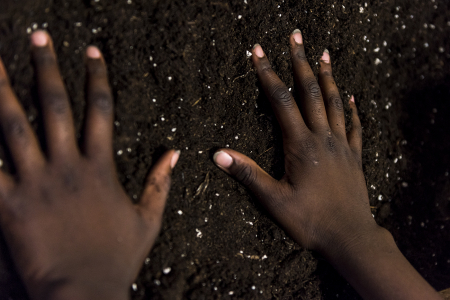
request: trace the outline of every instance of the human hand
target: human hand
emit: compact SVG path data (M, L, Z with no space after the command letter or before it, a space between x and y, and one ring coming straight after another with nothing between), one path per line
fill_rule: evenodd
M87 113L84 146L82 151L78 149L68 97L60 75L52 42L48 34L39 30L31 36L33 57L36 69L38 88L44 119L48 152L44 154L22 108L10 87L4 67L0 59L0 124L17 171L14 177L0 171L0 224L16 267L23 280L32 299L127 299L129 287L135 279L159 232L164 209L171 182L170 175L179 157L179 151L167 151L156 164L149 175L141 200L134 206L117 179L112 146L113 101L108 83L106 66L100 51L92 46L87 49Z
M369 200L361 162L362 140L361 127L353 96L349 102L352 112L352 129L346 134L343 104L332 75L329 52L325 51L320 62L319 84L316 80L306 59L301 32L296 30L290 37L292 62L294 71L294 80L300 95L300 110L289 91L273 71L261 47L257 44L253 50L253 61L262 85L269 99L282 131L285 160L285 174L280 181L275 180L248 157L233 150L223 149L215 153L214 160L218 166L250 189L273 217L287 232L292 238L305 247L322 253L365 299L440 299L439 295L413 268L398 249L390 233L376 224L370 211Z
M333 78L329 53L325 52L320 62L319 85L306 59L301 32L294 32L290 37L292 62L294 71L294 79L299 95L300 110L288 89L273 71L260 45L256 45L253 50L253 61L263 88L271 104L282 130L285 159L285 174L280 181L273 179L252 160L234 150L222 149L214 155L216 164L250 189L274 218L295 240L306 248L318 250L325 254L345 246L352 241L373 231L378 229L370 211L369 200L361 162L361 154L362 140L361 127L353 97L349 103L353 112L351 130L346 134L343 104Z

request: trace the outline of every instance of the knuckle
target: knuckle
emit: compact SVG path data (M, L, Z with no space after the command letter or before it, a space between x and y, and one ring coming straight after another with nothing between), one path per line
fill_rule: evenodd
M26 128L27 125L23 119L23 118L17 116L13 116L6 121L5 131L7 131L5 133L14 138L23 139L27 139Z
M327 77L328 80L333 80L334 82L333 74L332 76L332 71L331 67L327 67L329 68L324 68L322 71L322 75L326 77Z
M337 94L333 94L329 96L328 101L327 101L329 105L338 111L341 112L344 110L342 101L340 97L341 96L335 95Z
M260 76L269 76L273 75L274 72L273 71L270 65L266 64L262 66L260 72Z
M66 190L72 193L78 193L80 189L80 181L79 176L73 167L68 167L63 170L63 171L60 178L62 182L62 183Z
M315 139L311 136L302 141L300 147L301 151L300 152L303 157L308 161L312 162L313 164L317 164L318 162L317 158L318 148L317 141L316 143Z
M311 96L314 99L318 99L322 96L320 87L315 78L308 78L304 81L303 85L307 94Z
M302 47L298 47L298 49L295 54L294 56L297 60L302 61L303 61L307 62L307 58L304 50Z
M66 93L64 91L60 90L59 91L55 90L57 91L51 91L44 93L43 98L43 100L45 104L49 109L58 114L62 114L66 113L69 108L69 105Z
M106 66L102 63L97 61L95 62L91 62L93 63L89 64L87 69L89 73L89 74L97 76L106 76L107 72Z
M171 182L171 177L167 174L157 174L149 178L148 185L149 187L153 187L157 193L167 192L170 188Z
M105 91L94 91L91 96L91 102L93 106L101 111L106 113L111 111L112 109L113 104L112 102L112 98L109 92Z
M284 106L292 106L293 102L292 101L292 96L289 90L284 86L278 85L273 88L273 89L271 93L271 98L280 104Z
M336 142L333 136L329 133L326 138L325 141L325 146L328 151L333 154L334 154L338 151L337 150Z
M235 172L235 177L243 184L247 186L251 186L256 180L257 178L257 174L250 165L243 165L238 168L236 174Z
M300 162L301 163L305 162L310 163L314 165L317 165L319 161L317 156L319 149L318 144L312 135L311 135L299 141L295 146L291 147L286 147L285 151L285 155L286 159L292 163Z
M42 67L51 66L55 66L57 65L55 56L47 49L42 49L41 51L37 51L37 52L35 55L35 61L38 66L44 66Z

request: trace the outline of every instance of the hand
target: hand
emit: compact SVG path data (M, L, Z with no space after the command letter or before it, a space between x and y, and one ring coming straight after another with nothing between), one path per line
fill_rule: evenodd
M170 176L179 156L179 151L167 151L150 172L141 201L134 206L117 179L112 146L113 101L107 79L107 72L104 60L99 50L92 46L87 49L87 99L88 105L84 148L81 152L77 146L69 101L58 69L56 57L50 37L44 31L37 31L31 36L33 57L35 62L39 94L43 111L48 152L44 155L22 109L11 88L3 65L0 60L0 123L17 172L14 177L0 171L0 224L16 267L23 280L32 299L127 299L129 287L136 277L160 230L162 216L171 181Z
M438 295L407 261L398 249L390 233L376 224L370 211L369 200L361 162L362 140L361 127L353 96L349 102L352 112L351 130L346 134L343 104L333 78L329 53L325 50L320 62L319 85L306 59L301 31L295 30L290 37L294 79L299 95L300 110L289 91L273 71L260 45L256 45L253 50L253 61L262 85L269 99L282 131L285 160L285 174L279 182L271 177L252 160L233 150L223 149L215 153L214 160L219 167L249 188L278 223L299 243L307 248L317 250L323 254L365 299L440 299Z
M300 110L288 89L273 71L260 45L256 45L253 50L253 61L263 88L270 101L282 131L285 160L285 174L280 181L275 180L249 158L232 150L223 149L215 154L215 162L226 172L232 175L252 191L275 219L297 242L307 248L326 252L340 246L344 247L349 242L378 228L371 214L367 190L361 162L362 137L361 128L353 96L349 103L353 112L351 129L346 135L344 107L332 75L329 53L325 52L320 62L319 86L306 58L301 33L296 31L290 38L292 49L291 54L294 72L294 79L299 95Z

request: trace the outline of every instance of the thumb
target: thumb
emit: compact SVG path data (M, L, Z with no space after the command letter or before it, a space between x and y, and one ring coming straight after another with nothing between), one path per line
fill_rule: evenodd
M181 151L169 150L159 159L150 172L147 178L145 188L139 203L137 204L138 209L145 220L147 222L153 227L160 227L168 194L170 190L171 182L171 177L172 171L178 161Z
M216 165L224 171L232 176L241 183L252 191L259 199L263 201L263 204L267 205L277 199L270 199L270 195L274 194L274 189L277 185L279 183L260 167L253 160L242 154L233 150L227 149L221 149L215 153L213 158Z

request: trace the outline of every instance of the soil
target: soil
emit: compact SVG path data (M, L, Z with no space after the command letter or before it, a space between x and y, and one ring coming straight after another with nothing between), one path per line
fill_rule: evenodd
M300 0L124 0L118 1L92 0L2 0L0 4L0 50L15 89L24 106L33 125L42 136L41 116L36 103L34 73L30 63L28 39L29 33L38 28L46 28L53 36L63 76L71 96L77 129L82 129L85 106L83 52L88 44L98 45L105 55L116 100L115 147L119 177L130 197L138 201L147 171L166 148L182 149L182 155L173 177L173 184L160 236L131 292L134 299L360 299L351 286L320 256L297 245L260 208L248 191L213 165L211 157L216 147L229 147L247 154L275 177L280 178L284 171L280 131L266 98L262 93L247 53L256 42L263 46L275 70L288 86L293 87L288 38L295 27L302 30L310 63L317 73L317 62L326 47L330 51L336 80L344 100L355 94L364 131L363 162L373 213L377 222L392 232L400 248L418 271L439 291L450 287L450 80L450 2L434 0L374 0L368 1ZM0 286L6 296L1 299L27 299L4 250ZM2 150L1 155L6 169L12 168Z

